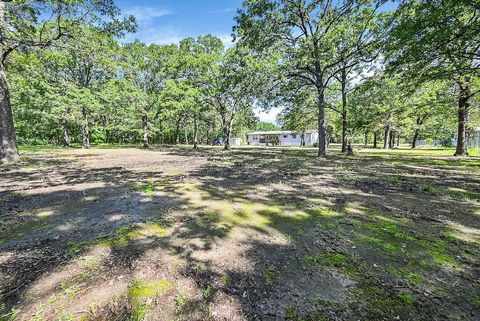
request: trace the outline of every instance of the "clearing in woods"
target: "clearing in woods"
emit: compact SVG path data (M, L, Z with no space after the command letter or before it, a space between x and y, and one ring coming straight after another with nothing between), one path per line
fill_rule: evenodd
M20 164L0 167L0 319L39 320L419 320L480 320L480 314L480 158L452 158L453 150L403 150L385 151L366 149L349 158L335 152L326 160L316 159L314 149L280 148L237 148L228 153L214 147L196 152L185 148L161 148L149 150L113 148L88 150L44 149L26 151Z

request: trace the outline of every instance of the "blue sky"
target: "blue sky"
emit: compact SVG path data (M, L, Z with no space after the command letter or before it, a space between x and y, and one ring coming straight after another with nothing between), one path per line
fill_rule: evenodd
M145 42L150 43L154 42L160 44L176 43L183 38L191 36L194 37L210 33L219 37L226 43L231 43L231 35L237 8L241 6L242 0L165 0L161 1L143 0L132 1L124 0L118 0L117 3L121 8L124 14L132 14L136 16L139 26L137 34L127 36L127 40L131 40L138 39Z

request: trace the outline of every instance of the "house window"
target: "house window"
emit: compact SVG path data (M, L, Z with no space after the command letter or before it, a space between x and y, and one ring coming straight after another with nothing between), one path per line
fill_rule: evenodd
M292 139L296 139L297 137L297 135L296 134L292 134Z

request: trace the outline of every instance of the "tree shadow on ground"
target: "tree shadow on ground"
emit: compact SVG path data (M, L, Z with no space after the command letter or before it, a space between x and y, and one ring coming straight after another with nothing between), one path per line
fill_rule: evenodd
M445 195L433 195L430 191L405 188L413 184L426 184L438 178L418 176L423 170L414 171L372 158L353 159L336 155L327 160L316 160L310 150L299 152L286 149L251 149L223 153L217 150L194 151L177 148L166 153L180 157L179 166L186 159L191 162L203 157L209 161L181 175L171 175L158 171L144 173L113 166L84 174L85 169L72 169L68 163L63 164L62 180L54 181L50 187L98 183L103 186L75 190L49 191L28 196L14 190L2 193L2 200L17 200L23 207L11 210L12 215L28 211L26 222L46 225L40 232L27 231L24 238L15 234L0 247L8 258L0 263L1 273L12 275L4 291L9 305L28 302L25 298L30 288L47 276L67 268L78 258L100 245L109 249L107 259L101 263L109 273L99 272L101 276L126 275L130 283L123 294L123 302L111 309L109 301L85 315L93 319L107 315L114 319L131 317L143 309L146 317L161 319L169 308L176 317L190 320L223 319L277 320L282 319L389 319L460 318L473 321L480 315L473 302L480 294L473 284L478 271L478 250L468 237L475 238L478 221L471 218L479 209L477 203ZM150 302L143 297L140 304L132 298L132 280L141 277L149 280L153 274L177 283L167 293L174 301L155 292L156 300ZM472 176L465 188L470 190L479 177ZM89 277L81 282L99 283L99 276ZM77 200L74 205L58 204L62 199ZM363 177L379 179L375 182L350 178ZM393 170L402 181L389 179ZM15 175L12 171L5 179L13 182ZM161 226L151 231L154 222L160 222ZM29 176L24 181L34 181L37 176ZM187 294L180 292L182 286L190 290ZM441 183L448 187L453 182L446 180ZM51 210L48 216L37 215ZM463 232L453 227L465 227Z

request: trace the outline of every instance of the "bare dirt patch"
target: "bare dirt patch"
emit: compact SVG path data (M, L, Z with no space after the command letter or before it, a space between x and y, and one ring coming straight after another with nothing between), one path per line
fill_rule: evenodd
M19 165L0 167L0 291L1 295L0 318L27 320L310 320L478 320L480 316L480 250L480 160L475 158L464 160L418 153L414 155L399 151L373 153L366 151L351 159L334 153L328 160L318 160L311 149L235 149L228 153L217 149L205 149L198 152L180 148L160 148L151 150L129 149L53 150L26 153Z

